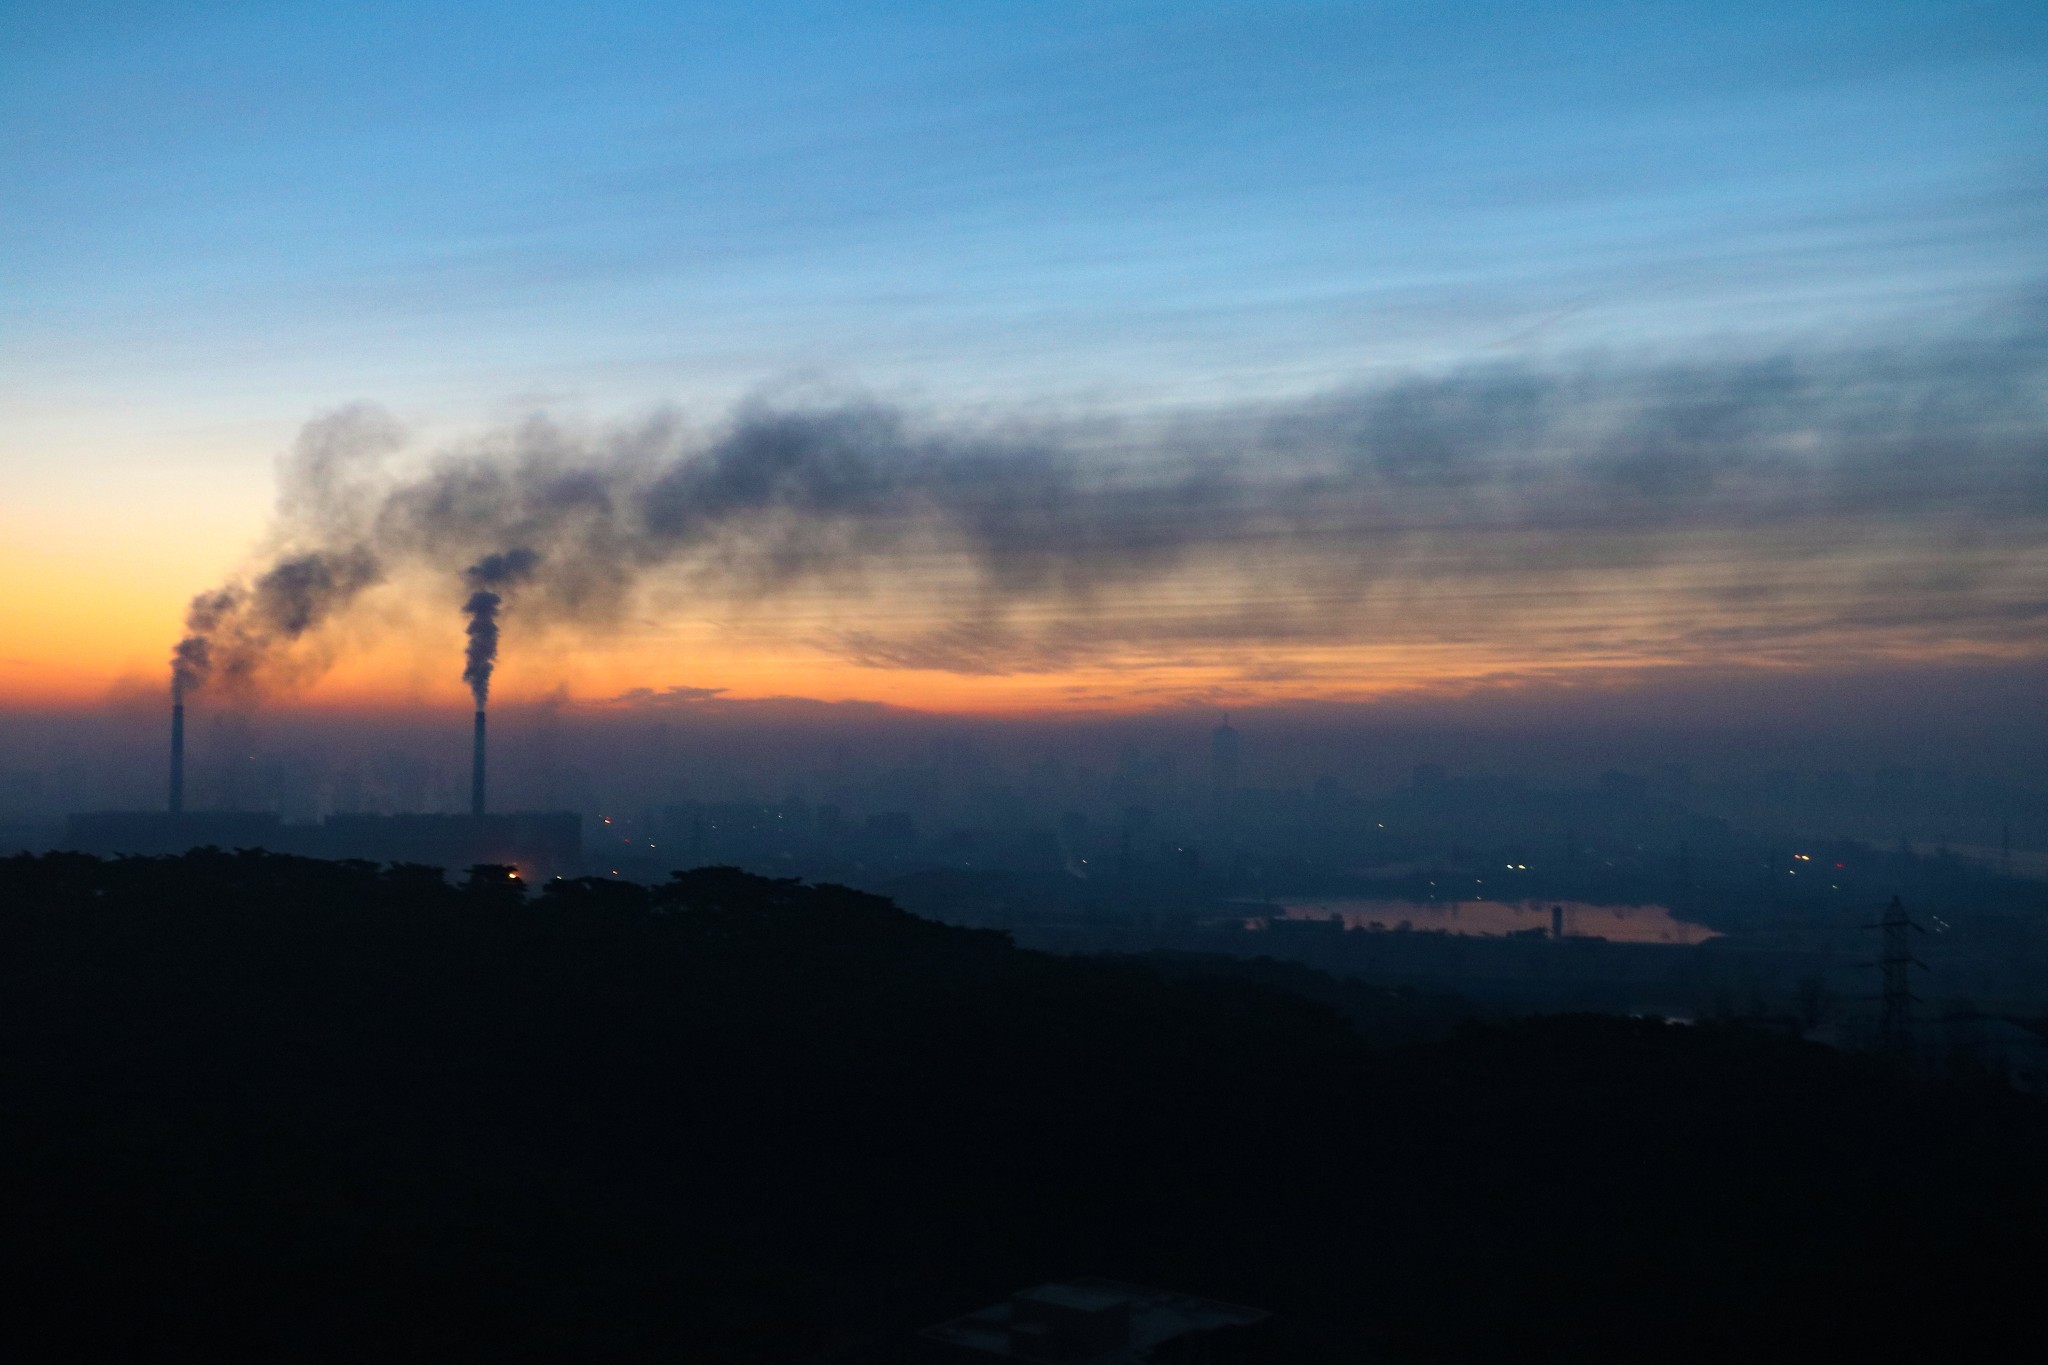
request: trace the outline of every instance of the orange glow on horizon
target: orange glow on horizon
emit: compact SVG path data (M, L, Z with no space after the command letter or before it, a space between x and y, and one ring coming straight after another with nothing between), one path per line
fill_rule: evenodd
M1751 566L1705 555L1690 562L1676 555L1658 570L1536 580L1473 576L1387 584L1367 598L1285 581L1249 588L1193 573L1126 593L1113 604L1022 605L1006 621L1024 647L988 656L980 672L882 664L851 645L852 630L884 631L914 643L942 624L947 595L913 578L861 596L795 598L737 605L697 602L675 591L610 624L541 628L510 609L492 700L503 706L555 701L586 705L701 688L730 703L782 698L869 703L943 714L1013 715L1136 712L1190 704L1241 706L1297 702L1361 702L1532 682L1613 685L1675 668L1848 672L1871 666L2012 662L2043 657L2042 645L2020 634L1972 636L1936 620L1873 625L1853 619L1856 556L1809 566L1801 596L1778 595L1754 605L1723 589ZM77 705L168 694L168 661L197 567L70 556L47 544L0 546L0 633L0 706ZM459 612L452 593L418 581L384 584L347 616L295 647L268 697L313 708L466 707ZM1034 669L1031 643L1071 637L1081 642L1065 656L1046 649Z
M1285 665L1267 669L1222 659L1126 659L1056 671L984 675L869 667L808 648L576 649L557 644L524 657L508 648L493 689L492 705L509 708L545 703L602 707L663 701L672 688L687 695L701 689L720 703L796 698L823 703L872 703L927 713L988 716L1136 712L1196 704L1245 706L1307 702L1361 703L1529 684L1620 686L1702 660L1605 654L1577 658L1464 644L1420 643L1382 646L1333 646L1288 652ZM267 692L267 702L321 710L466 709L472 704L459 676L460 657L426 657L395 640L339 658L315 679ZM78 641L80 649L0 661L0 706L83 705L168 692L167 668L141 668L139 645L117 650L83 633L45 637L59 647ZM1898 665L2015 662L2032 654L1971 648L1862 655L1860 662ZM1760 671L1810 671L1784 659L1761 655L1715 661L1715 667ZM225 702L217 693L201 692L191 700L202 707Z

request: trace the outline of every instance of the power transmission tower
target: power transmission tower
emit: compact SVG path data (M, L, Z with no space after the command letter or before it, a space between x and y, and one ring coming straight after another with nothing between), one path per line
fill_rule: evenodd
M1909 1052L1913 1042L1911 1008L1916 998L1911 994L1910 971L1916 964L1926 971L1926 965L1912 956L1910 932L1925 932L1924 928L1911 920L1899 897L1895 895L1887 907L1880 922L1873 926L1882 930L1882 952L1877 964L1882 971L1882 990L1879 1021L1879 1046L1886 1052L1901 1054Z

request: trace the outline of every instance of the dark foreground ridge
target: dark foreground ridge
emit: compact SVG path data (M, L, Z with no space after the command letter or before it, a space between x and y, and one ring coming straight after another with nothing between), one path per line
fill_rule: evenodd
M1575 1017L1475 1027L1446 1040L1374 1047L1331 1010L1271 983L1021 952L1000 935L927 923L870 895L703 869L651 889L604 881L558 882L530 899L500 869L455 889L428 869L206 852L170 859L18 858L0 861L0 1028L4 1028L6 1283L0 1346L57 1359L108 1349L280 1360L927 1360L915 1332L1044 1281L1097 1275L1270 1310L1281 1334L1217 1347L1221 1360L1841 1360L1860 1350L1972 1359L2032 1318L2034 1270L2048 1258L2043 1114L2021 1096L1896 1079L1873 1061L1739 1030Z

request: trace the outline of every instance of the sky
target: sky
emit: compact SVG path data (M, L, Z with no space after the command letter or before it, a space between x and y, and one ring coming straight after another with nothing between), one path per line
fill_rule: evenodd
M224 664L203 685L320 700L462 700L464 571L490 554L530 549L539 567L503 596L502 695L599 699L696 689L983 712L1317 701L1560 679L1623 687L1654 673L2029 666L2048 650L2048 12L2029 4L539 4L0 4L0 704L71 702L168 686L171 646L197 634ZM275 592L280 564L325 585L317 601ZM225 623L192 627L187 605L226 588Z

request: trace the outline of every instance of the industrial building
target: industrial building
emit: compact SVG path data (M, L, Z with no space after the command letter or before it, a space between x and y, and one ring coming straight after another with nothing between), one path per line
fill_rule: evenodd
M582 874L582 816L575 812L488 813L485 801L486 731L484 710L474 713L471 813L333 814L316 823L285 822L274 812L190 811L184 805L184 706L180 698L172 707L168 803L164 811L114 811L79 813L67 817L63 848L105 856L179 854L195 848L254 849L319 858L421 864L459 871L478 864L512 865L529 882Z

